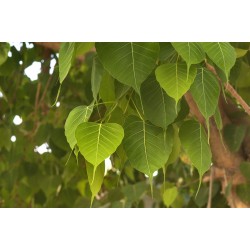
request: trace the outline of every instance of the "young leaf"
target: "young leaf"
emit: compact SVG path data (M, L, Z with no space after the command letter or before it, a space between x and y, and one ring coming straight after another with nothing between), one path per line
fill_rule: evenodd
M220 92L220 88L216 78L215 77L211 72L204 68L199 68L195 79L190 89L192 95L200 111L206 120L207 126L209 130L209 118L213 115L214 115L216 108L218 105L219 96Z
M208 144L208 140L207 135L204 129L201 124L196 121L192 120L188 120L190 121L185 121L180 128L179 134L181 142L181 143L183 147L190 159L192 163L197 169L199 173L200 177L200 181L205 172L210 168L211 164L211 153L210 148Z
M169 188L164 191L163 196L163 201L166 207L170 207L177 197L178 195L178 191L176 187L171 187L173 188Z
M100 86L104 72L104 71L103 67L98 58L99 57L95 57L93 60L92 70L91 75L91 88L93 95L94 99L97 100L97 96L99 92Z
M75 52L76 56L84 55L84 54L88 52L93 48L94 48L94 42L76 42L75 45Z
M80 152L88 162L90 162L96 170L96 167L113 153L116 151L117 147L121 144L124 134L123 128L119 125L114 123L104 123L106 124L90 122L86 122L79 125L76 130L75 134L77 142Z
M135 43L131 42L129 43L96 43L96 49L98 56L104 67L112 76L122 83L131 86L135 89L138 94L140 93L140 87L141 83L145 80L155 67L159 52L159 43Z
M101 188L103 181L105 170L105 163L103 162L99 165L96 168L95 175L94 172L94 168L90 163L86 162L86 167L88 178L89 183L91 192L92 193L91 202L91 207L95 196L97 195Z
M84 122L87 122L89 118L92 113L93 109L93 105L89 105L91 106L79 106L73 109L69 114L66 120L65 125L65 135L70 146L72 150L73 150L77 142L75 136L75 131L78 125Z
M152 185L153 173L164 166L168 158L165 153L164 146L164 135L162 129L142 120L135 116L130 116L126 119L124 127L125 135L123 143L124 149L131 164L135 169L149 176Z
M186 61L188 68L193 64L197 64L201 62L205 59L205 54L201 46L196 42L172 42L172 45L181 57Z
M75 48L75 43L69 42L64 42L66 43L62 43L60 48L59 55L59 75L60 83L62 83L66 77L71 67L71 64Z
M229 79L230 69L234 66L236 59L236 54L235 49L229 44L231 43L223 42L205 42L201 44L206 53L213 62L225 73L227 80Z
M168 95L175 99L176 103L177 103L180 98L188 91L195 78L196 74L196 68L192 65L189 70L189 74L188 75L187 68L187 67L185 63L167 63L169 64L165 64L158 66L155 72L157 81L160 83L161 87L165 90Z
M145 118L155 125L161 127L165 129L175 120L178 114L179 108L180 110L180 105L177 106L177 111L176 113L175 107L175 103L173 99L166 94L164 90L160 87L154 76L149 78L142 84L141 89L141 95Z

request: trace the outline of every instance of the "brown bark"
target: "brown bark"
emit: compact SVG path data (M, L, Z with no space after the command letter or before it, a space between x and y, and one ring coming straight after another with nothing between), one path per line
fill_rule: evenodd
M50 49L56 52L58 52L60 48L60 42L34 42L34 44Z

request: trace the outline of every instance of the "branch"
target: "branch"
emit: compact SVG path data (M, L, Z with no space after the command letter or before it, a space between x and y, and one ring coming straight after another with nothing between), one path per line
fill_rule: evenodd
M57 52L59 51L60 47L60 42L35 42L33 43L38 45L54 51Z
M247 114L250 115L250 108L249 106L237 92L229 82L228 83L224 83L224 86L226 90L230 93L232 97L234 97L237 101L242 107ZM218 75L214 67L206 62L206 65L208 69L209 70L215 75L219 82L220 82L221 86L223 85L222 81Z

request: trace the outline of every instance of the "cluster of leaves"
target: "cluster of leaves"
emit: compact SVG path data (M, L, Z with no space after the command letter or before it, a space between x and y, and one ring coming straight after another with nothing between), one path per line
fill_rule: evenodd
M218 104L221 88L215 75L206 68L207 63L213 66L221 79L225 82L229 81L239 88L249 88L250 84L242 86L242 82L246 83L246 79L240 79L248 76L249 56L247 44L213 43L62 43L58 56L53 52L49 58L44 58L43 51L37 46L29 50L24 44L20 52L6 44L1 47L0 60L0 90L5 98L1 98L0 131L1 138L0 199L2 206L44 206L48 207L79 206L88 207L92 202L94 207L142 207L146 206L199 207L205 206L208 196L208 184L201 183L202 177L209 169L212 163L212 157L209 142L209 119L214 116L218 129L222 128ZM47 68L52 58L59 62L52 75L42 71L37 81L30 82L23 70L36 60L42 62L42 70ZM238 129L237 125L230 125L234 127L225 129L224 134L225 140L237 151L247 130ZM186 91L190 92L207 124L206 129L189 114L189 109L184 97ZM220 184L215 182L213 186L213 206L226 206L224 197L220 194ZM34 147L47 141L52 152L41 155L34 153ZM25 122L19 127L9 126L15 114L20 114ZM36 102L39 83L42 90L46 92L46 96L37 108ZM108 172L104 162L109 157L112 163L112 169ZM241 141L232 140L233 133L243 133ZM60 108L50 107L56 96L60 103ZM8 139L13 133L18 140L12 144ZM194 195L197 191L200 184L200 190L195 200ZM7 56L10 49L12 57ZM58 94L58 78L60 90Z

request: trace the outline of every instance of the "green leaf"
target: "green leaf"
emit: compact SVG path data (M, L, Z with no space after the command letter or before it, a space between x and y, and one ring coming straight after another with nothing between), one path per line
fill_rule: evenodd
M106 70L116 79L122 83L131 86L135 89L138 94L140 93L140 86L143 81L147 78L154 68L159 54L159 43L132 43L96 43L96 50L99 57Z
M83 55L88 52L93 48L94 48L94 42L76 42L75 45L75 55L78 56Z
M201 124L196 121L192 120L188 120L190 121L185 121L180 128L179 134L181 142L181 143L183 147L190 159L192 163L197 169L199 173L200 177L200 181L205 172L210 168L212 162L211 161L211 153L210 148L208 144L208 139L205 131Z
M92 193L91 202L91 207L95 196L97 195L101 188L103 182L105 170L105 163L103 162L99 165L96 168L95 174L94 171L94 167L90 164L87 161L86 163L86 167L88 178L89 183L91 192Z
M245 136L246 132L246 127L243 125L239 125L229 124L224 127L223 132L224 138L228 146L231 151L236 152L239 150Z
M91 87L94 99L97 100L97 96L99 92L100 88L100 86L104 72L104 71L103 67L98 58L99 57L95 57L93 60L92 70L91 75Z
M200 111L206 120L207 126L209 130L209 119L215 112L218 105L219 96L220 92L220 88L216 78L215 77L211 72L204 68L199 68L195 79L190 89L192 95Z
M115 90L114 79L106 70L103 75L102 80L100 84L100 86L99 95L103 102L115 102L116 98L115 94ZM108 106L111 104L107 105Z
M245 88L250 87L250 66L246 63L242 61L240 67L240 71L239 76L236 82L237 89L238 88Z
M69 42L64 42L66 43L62 43L59 52L59 75L60 83L62 83L66 77L71 67L72 59L74 54L75 48L75 43Z
M79 125L76 130L75 134L77 142L80 152L88 162L90 162L94 166L94 170L102 162L112 154L116 151L117 147L121 144L124 134L123 128L119 125L114 123L104 123L106 124L90 122L86 122Z
M75 133L76 129L80 123L87 122L93 110L93 105L89 105L91 106L79 106L73 109L69 114L66 120L65 125L65 135L70 146L72 150L73 150L77 142L76 140Z
M235 48L236 58L239 58L245 56L248 51L248 50L243 49L239 48Z
M188 91L195 78L196 74L196 68L192 65L189 70L189 75L187 72L187 67L185 63L167 63L169 64L164 64L158 67L157 68L155 72L157 81L159 82L161 86L166 92L169 96L175 99L176 103L177 103L180 98Z
M172 45L181 57L186 61L188 68L193 64L197 64L201 62L205 59L205 54L201 46L196 42L172 42Z
M165 153L164 136L163 129L162 129L142 120L135 116L129 116L126 120L124 126L125 135L123 143L124 149L131 164L135 169L149 176L149 177L152 182L153 173L164 166L168 158Z
M147 120L148 120L155 125L161 127L165 129L167 128L169 124L173 123L177 116L178 112L180 108L180 105L178 105L176 113L175 107L175 103L173 99L168 96L165 92L159 85L155 78L156 77L150 77L142 84L141 89L141 95L143 106L144 114Z
M240 170L243 176L249 181L250 181L250 162L242 162L240 165Z
M180 153L181 147L181 145L178 132L178 127L175 125L173 125L173 145L172 150L169 156L168 160L166 164L167 166L175 162L178 158Z
M219 106L217 106L215 112L214 117L216 124L217 128L221 131L223 127L222 119L221 116Z
M1 42L0 43L0 65L2 65L8 58L8 53L10 49L10 47L9 43Z
M170 207L177 197L178 195L178 191L176 187L171 187L173 188L169 188L164 191L163 196L163 201L165 205L165 206Z
M201 44L206 53L213 62L225 73L227 80L228 80L231 68L233 67L236 61L236 54L235 49L229 44L231 43L223 42L206 42Z

